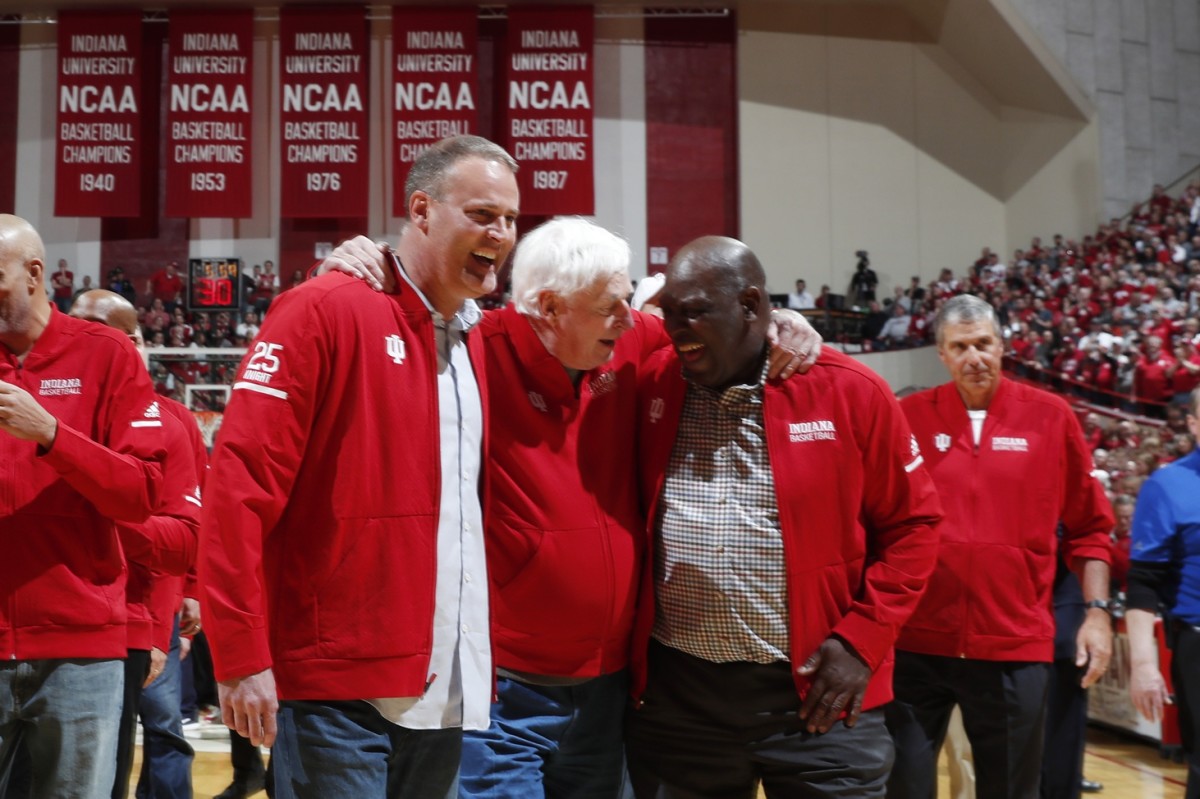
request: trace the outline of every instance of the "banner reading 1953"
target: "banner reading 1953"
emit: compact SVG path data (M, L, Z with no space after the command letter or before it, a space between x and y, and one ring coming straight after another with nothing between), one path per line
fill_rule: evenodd
M592 214L594 210L593 141L593 71L594 15L591 6L553 7L520 7L508 9L508 87L507 118L509 151L521 165L518 176L523 214Z
M281 99L281 215L285 217L366 217L368 212L367 68L368 64L367 25L364 6L344 7L302 7L282 9L280 17Z
M252 212L251 123L252 94L253 11L244 10L171 11L169 28L166 175L166 214L173 217L249 217Z
M416 8L396 6L393 10L393 49L394 215L405 217L404 184L411 165L430 144L446 137L476 133L478 128L477 12L475 8L447 9Z
M139 216L141 209L141 12L62 12L58 16L57 153L55 183L55 214L59 216L116 217Z

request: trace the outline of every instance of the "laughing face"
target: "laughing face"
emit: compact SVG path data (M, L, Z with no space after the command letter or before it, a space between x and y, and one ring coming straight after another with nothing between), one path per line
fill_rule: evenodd
M634 325L628 299L633 289L628 274L623 272L609 279L601 278L592 285L569 296L563 300L554 300L554 313L544 314L546 321L554 330L553 355L569 369L585 371L596 368L610 360L617 340Z
M419 271L429 278L421 287L435 307L444 315L454 312L465 299L480 297L495 290L498 272L514 246L516 238L516 220L519 213L519 194L515 176L505 165L475 157L468 157L458 162L445 177L442 189L436 198L422 191L414 192L412 203L414 208L413 221L424 229L429 242Z
M739 242L711 237L698 242L708 242L713 251L699 248L681 253L668 269L660 300L665 326L680 359L685 376L694 383L717 390L740 384L756 384L763 363L768 319L764 295L759 287L747 283L733 259L750 252Z

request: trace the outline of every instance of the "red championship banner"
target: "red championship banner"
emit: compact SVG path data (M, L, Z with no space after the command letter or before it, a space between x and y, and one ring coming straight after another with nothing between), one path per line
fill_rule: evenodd
M397 7L393 11L393 113L394 215L406 216L408 210L404 206L404 183L412 163L431 144L447 137L478 132L478 113L477 12L475 8L447 9Z
M521 165L518 176L523 214L590 214L594 213L593 138L593 64L594 16L591 6L557 7L519 7L508 9L508 149Z
M141 211L141 55L142 45L141 12L62 12L58 16L58 95L55 212L57 216L125 217L138 216Z
M286 217L365 217L368 213L367 71L368 67L367 22L363 6L283 8L280 17L281 99L281 216Z
M166 173L166 215L173 217L251 217L252 210L251 127L253 28L253 11L239 10L171 11L169 24L168 93Z

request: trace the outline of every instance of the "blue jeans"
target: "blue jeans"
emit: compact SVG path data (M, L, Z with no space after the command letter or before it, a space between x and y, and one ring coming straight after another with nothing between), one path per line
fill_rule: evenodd
M374 707L363 701L308 702L282 700L278 714L278 734L272 753L276 799L347 797L376 797L426 799L445 796L457 773L462 749L462 729L410 730L386 721Z
M157 679L142 691L139 710L143 727L143 760L135 794L138 799L192 799L191 770L195 750L182 734L182 717L180 707L182 670L184 666L179 659L180 640L178 616L175 621L165 667Z
M553 687L534 685L501 676L497 681L497 701L492 704L490 729L464 732L463 754L458 797L473 799L531 799L567 797L574 799L615 799L620 796L623 774L622 729L628 679L624 671L595 678L576 686Z
M25 751L33 799L56 797L99 797L111 794L116 768L117 740L123 693L124 673L123 660L65 659L0 662L0 774L8 774L19 751Z

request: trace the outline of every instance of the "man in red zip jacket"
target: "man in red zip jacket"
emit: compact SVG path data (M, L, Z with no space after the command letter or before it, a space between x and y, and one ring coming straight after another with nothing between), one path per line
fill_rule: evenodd
M901 401L947 512L939 529L938 563L925 594L897 640L896 699L888 709L888 721L898 754L889 785L889 797L927 799L936 792L936 759L952 708L958 703L973 750L979 799L1016 799L1038 796L1043 745L1045 700L1053 657L1055 629L1051 600L1058 548L1056 530L1062 524L1063 559L1079 577L1088 610L1076 638L1076 661L1084 688L1105 672L1111 652L1111 620L1108 613L1111 509L1093 469L1091 455L1076 417L1062 398L1003 378L1001 370L1003 343L993 307L975 296L961 295L948 301L934 323L939 356L952 376L952 381Z
M64 315L48 301L44 286L45 253L40 237L28 221L0 214L0 553L0 590L5 598L0 608L0 774L8 772L18 751L29 753L34 797L106 796L113 786L126 640L125 562L114 522L141 524L160 504L163 453L162 416L145 369L128 339L115 331Z
M640 379L638 429L642 492L654 538L639 600L632 653L634 708L627 716L627 757L638 797L753 797L760 781L768 797L825 796L882 797L893 751L880 707L889 700L893 640L915 605L935 560L938 500L902 413L886 382L841 352L825 350L804 380L776 381L765 374L768 303L763 267L745 244L729 238L706 236L687 245L673 258L659 302L674 347L655 354Z
M494 291L497 273L514 245L519 201L514 161L501 147L475 136L461 136L435 143L414 163L406 183L407 221L398 242L398 292L385 295L344 274L324 274L278 297L239 372L212 457L202 518L200 586L225 723L256 744L274 744L275 785L279 797L444 796L458 770L463 730L487 727L492 675L481 499L486 417L485 383L472 329L481 314L472 299Z
M162 617L173 613L179 602L171 597L180 579L195 563L200 504L200 491L197 455L194 442L200 438L194 418L182 405L166 397L158 397L163 416L165 446L163 504L142 525L118 524L117 528L127 565L126 603L128 616L123 702L117 752L117 770L111 794L116 799L128 797L129 779L133 763L137 722L143 692L169 665L169 628L164 639ZM126 335L141 354L145 345L134 306L124 297L100 288L80 294L69 309L72 317L102 324Z

